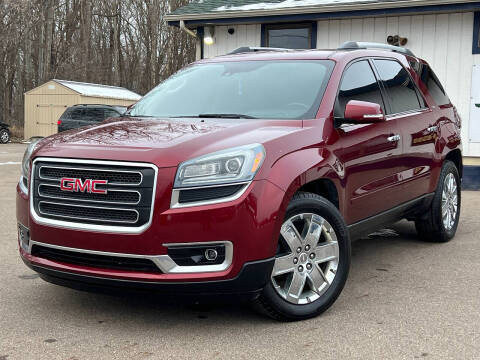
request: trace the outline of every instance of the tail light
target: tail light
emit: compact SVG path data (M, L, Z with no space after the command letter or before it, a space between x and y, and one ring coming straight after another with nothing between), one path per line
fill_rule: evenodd
M57 125L61 125L62 124L62 120L58 120L57 123Z

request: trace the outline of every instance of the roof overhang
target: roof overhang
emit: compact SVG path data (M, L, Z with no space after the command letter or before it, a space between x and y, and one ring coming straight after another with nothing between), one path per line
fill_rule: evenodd
M294 17L295 21L308 20L318 20L328 18L336 18L370 16L377 16L396 15L412 13L465 11L480 10L480 1L476 0L398 0L393 2L375 3L362 3L330 4L314 6L291 7L248 10L214 11L206 13L190 14L171 14L164 16L171 26L179 26L180 20L182 20L191 28L203 25L214 24L257 23L261 22L286 21L290 18Z

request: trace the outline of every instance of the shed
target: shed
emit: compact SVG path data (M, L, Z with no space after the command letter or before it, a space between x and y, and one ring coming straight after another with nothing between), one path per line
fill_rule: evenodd
M139 100L141 96L125 88L95 84L53 79L25 93L25 109L24 136L27 139L33 136L48 136L57 132L57 122L65 109L76 104L99 104L129 106Z

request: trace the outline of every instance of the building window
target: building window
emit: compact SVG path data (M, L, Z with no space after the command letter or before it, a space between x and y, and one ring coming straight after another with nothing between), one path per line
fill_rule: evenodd
M288 24L282 24L262 25L262 46L293 49L309 49L316 48L316 22L312 23Z
M474 19L474 25L473 42L473 46L472 53L475 54L480 54L480 12L475 12Z

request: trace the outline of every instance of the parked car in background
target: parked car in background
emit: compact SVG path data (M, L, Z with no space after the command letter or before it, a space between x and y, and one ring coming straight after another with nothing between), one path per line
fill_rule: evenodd
M128 108L123 106L118 106L95 104L80 104L67 108L58 121L58 132L79 128L85 126L98 124L100 122L108 118L121 116Z
M10 140L10 136L9 125L5 123L0 122L0 143L4 144L9 142Z

